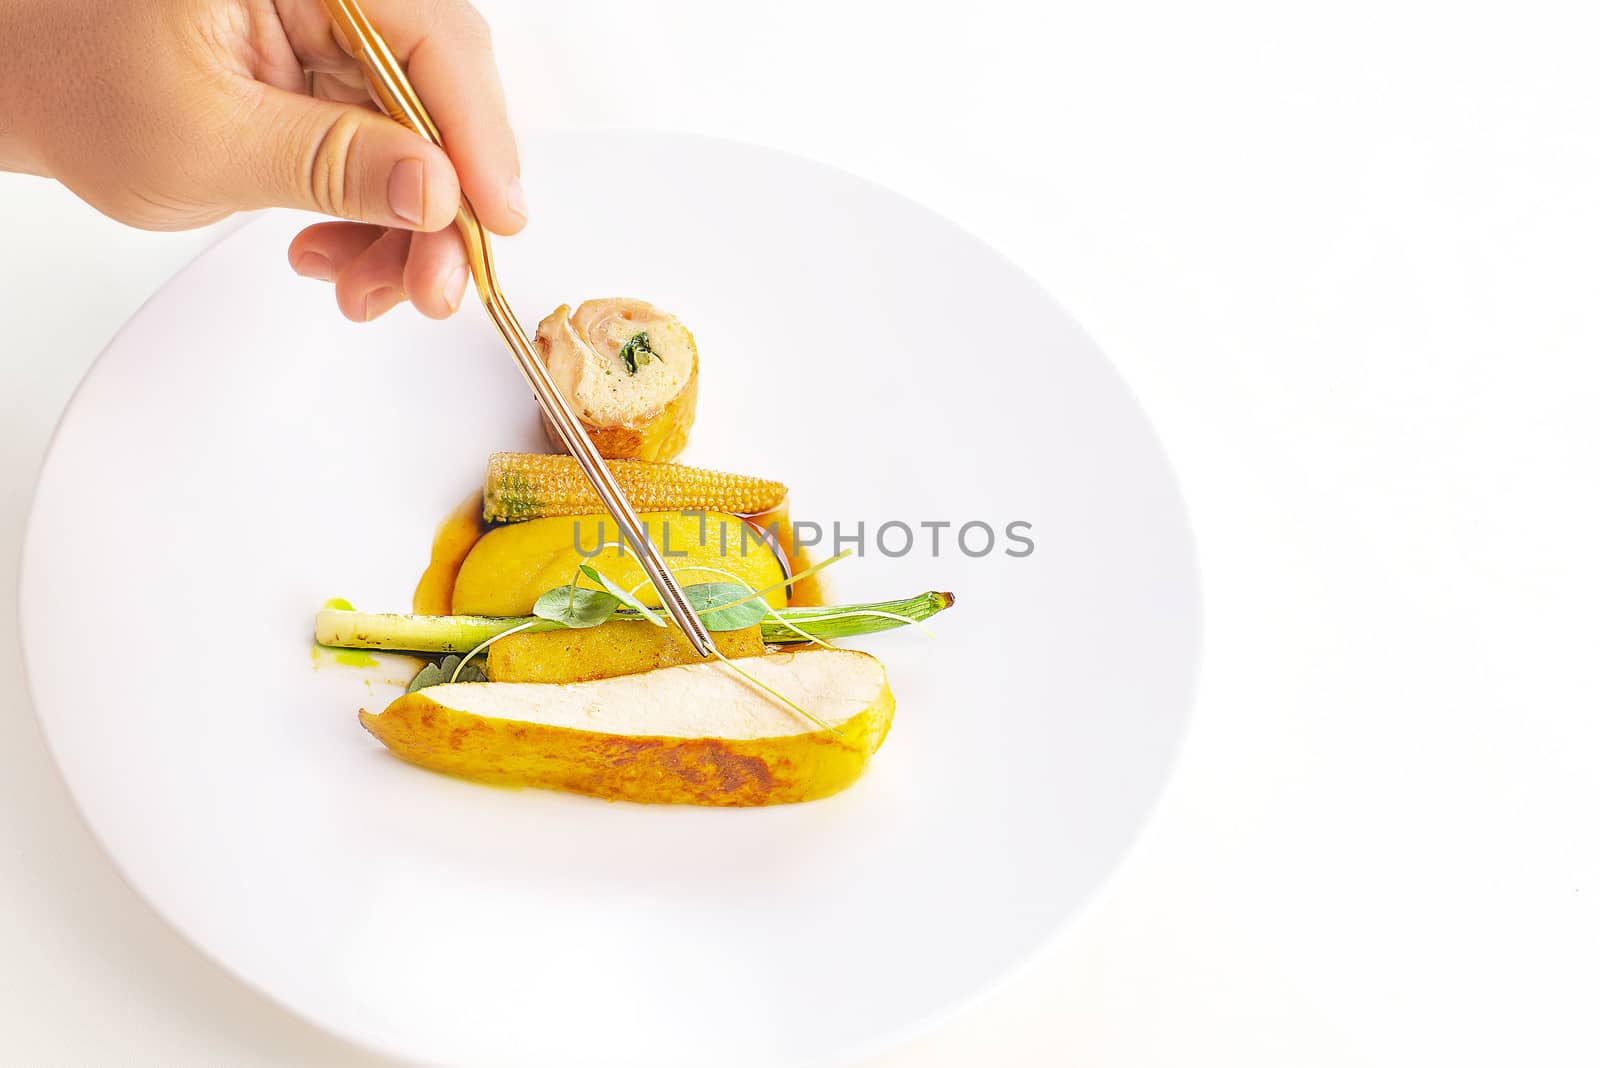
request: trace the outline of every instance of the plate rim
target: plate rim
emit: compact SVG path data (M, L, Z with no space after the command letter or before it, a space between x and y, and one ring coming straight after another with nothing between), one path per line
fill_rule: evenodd
M840 165L799 152L751 141L676 129L596 126L529 131L538 139L631 138L696 143L776 158L857 182L938 220L995 257L1075 326L1106 370L1153 446L1152 458L1175 495L1175 532L1180 536L1186 597L1193 609L1193 626L1189 630L1175 734L1156 787L1131 825L1131 833L1105 872L1081 899L1047 926L1045 935L966 993L900 1027L833 1052L830 1058L851 1064L889 1052L929 1034L996 994L1101 908L1110 890L1118 885L1156 815L1164 809L1192 730L1205 644L1205 592L1191 508L1168 447L1141 400L1118 367L1058 295L1004 251L961 222L913 196ZM432 1064L410 1051L393 1048L366 1034L359 1034L322 1015L296 1007L226 961L190 933L140 886L91 818L64 765L36 693L27 606L34 600L30 576L38 532L40 491L54 463L62 435L86 387L108 355L166 291L197 269L237 235L285 209L240 213L217 225L209 241L153 289L106 341L76 382L51 430L30 490L17 561L16 613L24 689L41 741L78 821L125 886L171 932L206 961L272 1005L342 1044L406 1065ZM819 1063L784 1060L770 1063Z

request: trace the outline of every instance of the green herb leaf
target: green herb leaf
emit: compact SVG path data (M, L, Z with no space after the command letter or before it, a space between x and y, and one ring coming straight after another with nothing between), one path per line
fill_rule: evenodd
M624 605L638 612L646 619L657 626L665 628L668 624L634 596L588 564L580 564L580 571L585 575L602 586Z
M619 351L619 357L630 376L636 374L640 365L648 361L651 357L660 358L651 347L647 332L642 331L629 338Z
M709 631L726 631L742 629L760 623L769 610L762 599L748 600L741 604L732 604L748 596L749 589L733 583L720 582L690 585L683 590L691 607L700 617Z
M554 588L542 595L533 606L532 614L537 617L554 621L575 629L594 627L611 618L621 603L620 599L608 592L568 585Z
M487 676L479 663L472 662L462 665L460 656L452 654L435 663L429 663L422 668L407 687L406 693L410 694L422 689L451 682L454 675L457 682L488 682Z

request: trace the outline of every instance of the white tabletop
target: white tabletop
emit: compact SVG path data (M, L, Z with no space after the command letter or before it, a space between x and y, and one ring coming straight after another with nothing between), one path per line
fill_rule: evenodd
M736 137L811 155L899 188L979 233L1035 274L1067 303L1141 397L1170 451L1194 513L1206 594L1206 652L1193 729L1171 791L1129 862L1089 912L1009 981L874 1068L1060 1063L1104 1066L1482 1063L1593 1064L1600 1054L1592 1010L1600 1000L1600 708L1592 666L1600 649L1600 372L1599 75L1575 4L1529 4L1491 18L1445 3L1246 4L1051 5L999 0L954 10L873 0L795 4L486 2L518 113L541 126L641 125ZM84 830L39 741L7 607L0 625L0 1033L17 1064L376 1064L236 983L168 930L126 887ZM51 426L92 358L135 307L217 232L157 236L120 229L45 182L0 175L6 225L0 241L0 556L14 560L32 484ZM0 598L15 601L15 567L4 568Z

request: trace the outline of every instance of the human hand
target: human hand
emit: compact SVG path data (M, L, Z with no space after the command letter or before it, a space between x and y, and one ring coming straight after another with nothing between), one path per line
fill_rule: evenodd
M341 311L355 321L371 320L408 298L426 316L445 318L458 308L468 280L467 254L453 223L463 189L486 227L499 234L516 233L527 221L518 162L486 25L466 0L366 0L363 5L394 50L442 131L449 155L372 108L358 63L340 46L319 0L143 0L135 4L99 0L0 0L0 167L54 177L103 213L139 228L169 230L202 226L241 210L280 206L314 210L346 220L310 225L290 243L289 261L300 275L332 281Z

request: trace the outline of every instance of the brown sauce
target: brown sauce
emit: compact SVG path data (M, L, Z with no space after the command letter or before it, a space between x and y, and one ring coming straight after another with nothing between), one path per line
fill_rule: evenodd
M764 532L775 525L785 574L793 575L810 567L813 563L806 548L795 546L789 511L789 501L787 497L778 506L765 512L740 517ZM789 594L789 606L819 606L826 603L820 575L809 575L791 584Z
M453 593L457 577L465 559L487 528L482 516L482 492L474 491L439 523L434 536L429 563L415 588L412 611L424 615L451 615Z

